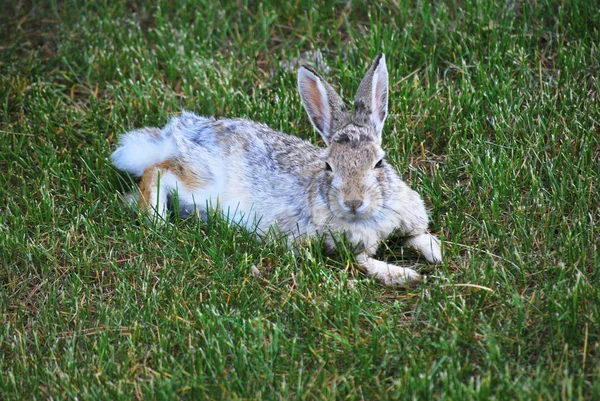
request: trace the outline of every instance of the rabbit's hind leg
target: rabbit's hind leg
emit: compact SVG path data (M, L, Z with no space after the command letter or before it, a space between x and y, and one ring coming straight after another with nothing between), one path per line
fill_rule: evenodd
M173 207L177 206L181 217L186 217L194 213L200 214L201 218L206 211L206 201L203 197L202 188L209 187L211 182L207 174L199 173L188 168L183 162L173 159L155 165L145 170L139 186L140 194L138 204L139 208L159 217L163 220L167 219L169 205ZM171 202L176 198L178 202Z
M151 166L146 169L143 174L139 187L140 195L138 199L138 206L140 210L145 211L154 216L161 218L158 220L166 220L168 212L168 198L170 194L176 187L176 177L165 162Z

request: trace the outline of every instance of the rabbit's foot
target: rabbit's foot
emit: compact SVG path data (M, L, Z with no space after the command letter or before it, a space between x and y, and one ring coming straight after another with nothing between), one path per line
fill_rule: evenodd
M363 255L358 255L357 260L360 265L365 268L368 275L373 277L384 285L390 287L401 288L419 284L423 279L421 275L412 269L391 264L386 263Z
M430 263L436 264L440 264L442 260L440 241L438 238L428 233L423 233L413 236L409 237L406 241L406 245L410 246L416 250Z

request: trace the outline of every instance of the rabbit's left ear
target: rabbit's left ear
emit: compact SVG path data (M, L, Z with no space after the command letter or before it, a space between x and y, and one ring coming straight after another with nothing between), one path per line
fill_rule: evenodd
M344 104L341 98L331 86L314 70L307 66L302 66L298 71L298 87L302 102L314 128L319 132L328 145L332 136L336 131L347 123L349 116Z
M355 107L353 117L355 123L363 125L370 125L374 128L375 141L381 145L381 132L387 115L388 103L388 74L384 54L379 54L375 59L358 87L355 99Z

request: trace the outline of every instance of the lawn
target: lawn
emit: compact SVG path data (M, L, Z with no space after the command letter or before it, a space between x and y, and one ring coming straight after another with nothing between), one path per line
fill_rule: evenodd
M600 11L595 1L408 1L266 2L140 1L39 1L5 2L0 18L0 313L0 398L4 400L69 399L291 399L600 400ZM323 55L317 67L349 103L374 55L385 52L390 78L390 113L383 132L388 158L406 182L422 195L431 213L430 230L440 236L445 252L442 266L430 266L393 236L380 248L378 258L413 267L428 277L422 285L406 290L390 290L363 275L345 255L326 257L317 241L293 255L279 243L258 243L252 234L230 227L215 214L206 221L179 218L166 225L151 225L123 205L121 197L136 181L111 165L109 158L121 133L141 126L161 126L183 108L205 115L250 118L321 144L302 107L296 88L295 61L304 53ZM253 265L263 272L260 278L252 274Z

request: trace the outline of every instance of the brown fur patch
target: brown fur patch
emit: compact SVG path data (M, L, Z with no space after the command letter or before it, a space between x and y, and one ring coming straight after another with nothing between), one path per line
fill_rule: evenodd
M316 81L309 80L305 86L307 90L305 93L308 100L308 105L310 109L309 114L312 114L314 121L320 129L330 128L328 127L324 127L324 117L322 111L323 105L320 92Z
M209 184L209 180L196 174L191 170L185 167L183 163L178 160L168 160L152 166L146 169L143 174L139 186L140 198L137 205L142 209L147 209L149 200L152 192L155 191L159 181L159 174L162 175L168 171L174 174L179 182L184 185L188 191L192 191L198 188Z
M140 182L138 186L140 194L140 197L138 201L138 207L143 210L150 208L148 202L150 199L152 191L156 189L158 183L159 171L158 165L153 165L145 170L143 174Z

